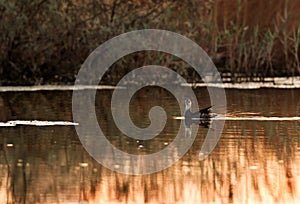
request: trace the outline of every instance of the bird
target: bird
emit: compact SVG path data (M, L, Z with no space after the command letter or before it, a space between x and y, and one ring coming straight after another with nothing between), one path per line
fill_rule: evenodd
M206 108L199 110L201 111L195 112L191 112L191 107L192 103L190 99L186 99L185 102L185 108L184 117L186 120L197 119L204 120L208 120L216 116L211 112L212 105Z

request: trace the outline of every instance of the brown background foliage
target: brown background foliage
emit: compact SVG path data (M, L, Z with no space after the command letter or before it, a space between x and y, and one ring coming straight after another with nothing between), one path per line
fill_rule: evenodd
M4 85L39 84L72 84L81 65L92 50L105 41L119 34L134 30L149 28L165 29L177 32L190 38L199 44L212 58L222 73L231 72L233 79L241 75L250 77L281 76L294 76L300 73L299 58L300 20L300 1L284 0L273 1L259 0L206 0L202 1L192 0L175 1L169 0L164 1L148 0L132 0L126 1L116 0L96 1L90 0L64 1L28 1L28 0L0 1L0 84ZM103 83L114 84L121 74L127 71L125 68L127 64L143 65L149 62L157 61L157 54L142 54L127 58L117 63L107 75ZM173 60L172 56L164 56L159 63L166 66L170 66L192 82L200 79L190 73L189 66Z

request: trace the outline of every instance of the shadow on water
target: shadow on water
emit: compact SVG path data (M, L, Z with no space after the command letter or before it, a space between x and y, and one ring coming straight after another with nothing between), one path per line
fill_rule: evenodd
M84 201L91 203L271 203L298 203L300 199L300 129L298 120L283 121L229 120L225 124L222 136L217 146L209 157L203 161L199 161L199 152L208 129L200 125L197 136L192 146L182 159L169 168L153 174L140 176L132 176L117 173L106 168L99 164L85 151L80 142L73 126L52 126L38 127L32 126L0 127L0 203L66 203ZM138 141L123 135L114 124L111 114L110 105L111 90L99 90L96 104L99 124L112 144L124 151L135 154L147 154L156 152L169 145L177 134L181 121L172 119L172 116L180 116L179 106L173 97L162 89L154 90L145 89L133 97L131 107L132 119L139 127L145 127L149 124L148 111L154 105L160 105L164 107L169 117L165 128L160 135L150 141ZM15 92L0 93L0 115L1 121L14 120L49 120L72 121L71 104L72 92ZM260 89L256 90L226 90L228 105L228 117L290 117L299 116L300 106L300 89L290 90ZM199 107L209 106L209 97L205 89L201 88L196 90L199 101Z

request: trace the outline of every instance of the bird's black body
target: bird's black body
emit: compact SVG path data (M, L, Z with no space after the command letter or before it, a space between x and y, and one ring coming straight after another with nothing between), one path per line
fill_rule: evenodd
M187 119L208 119L212 118L211 111L212 110L210 110L212 106L209 106L209 107L202 109L199 111L198 112L194 112L194 113L189 110L191 109L186 110L185 113L184 117Z

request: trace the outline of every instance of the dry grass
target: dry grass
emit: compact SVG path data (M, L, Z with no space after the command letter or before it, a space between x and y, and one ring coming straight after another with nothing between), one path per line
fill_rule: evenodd
M233 72L232 79L239 81L238 76L243 75L248 76L250 81L252 77L277 76L294 76L300 74L299 57L299 35L300 2L288 0L279 0L272 4L267 1L233 0L210 0L200 1L194 0L174 1L168 0L163 2L151 0L128 1L124 2L120 0L94 1L68 1L48 2L43 0L35 2L33 1L0 1L0 27L1 31L0 38L0 84L34 84L57 83L72 83L80 66L91 51L100 44L116 35L133 30L148 28L156 28L174 31L184 35L192 39L208 52L221 72ZM157 55L147 55L141 54L138 59L130 58L126 63L144 64L146 61L160 63L167 66L176 64L173 68L194 82L198 80L189 70L187 65L178 64L170 56L157 58ZM116 83L115 71L110 71L105 83ZM123 60L120 65L123 70L125 65Z

